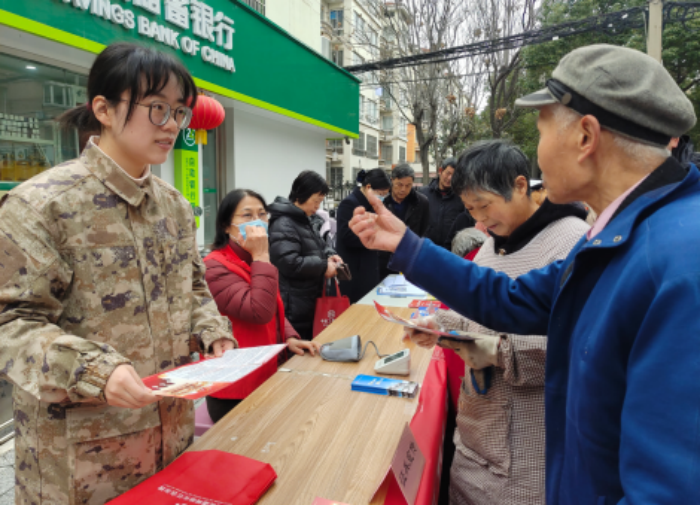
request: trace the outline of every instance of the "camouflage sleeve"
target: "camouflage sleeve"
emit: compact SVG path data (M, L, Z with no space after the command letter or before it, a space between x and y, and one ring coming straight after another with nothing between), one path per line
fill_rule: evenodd
M191 322L192 334L201 345L201 351L208 352L212 343L222 338L232 340L236 349L239 345L233 336L231 324L227 317L221 316L205 281L205 266L199 253L195 238L194 250L193 256L192 289L193 296Z
M17 197L6 197L0 205L0 376L7 379L41 401L56 403L68 400L72 402L104 401L104 388L108 378L116 366L130 362L109 346L65 333L57 324L63 311L62 298L69 288L72 277L71 268L57 252L49 223L38 213Z

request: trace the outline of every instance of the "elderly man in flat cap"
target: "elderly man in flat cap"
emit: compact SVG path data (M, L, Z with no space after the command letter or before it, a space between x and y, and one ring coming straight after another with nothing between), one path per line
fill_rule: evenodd
M520 99L516 105L538 108L540 137L538 159L551 202L586 201L600 217L566 259L512 280L507 276L462 260L412 233L374 198L375 215L358 208L350 225L367 247L395 251L390 266L471 320L505 333L548 334L546 377L546 492L548 505L700 504L700 172L693 165L687 173L666 149L671 138L683 135L697 122L692 105L661 64L638 51L606 45L594 45L574 50L561 60L544 90ZM458 345L466 358L487 363L497 345L485 339ZM430 265L441 264L443 275L435 276ZM412 337L426 341L425 332Z

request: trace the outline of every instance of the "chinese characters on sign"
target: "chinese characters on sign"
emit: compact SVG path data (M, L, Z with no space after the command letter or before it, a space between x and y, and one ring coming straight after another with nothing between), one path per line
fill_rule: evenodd
M321 322L324 328L328 327L336 318L336 312L333 310L329 310L326 316L326 317L321 319Z
M186 129L177 137L173 151L175 170L175 186L189 202L195 208L199 206L199 159L198 146L194 141L194 130ZM199 217L194 217L198 227L199 225Z
M417 495L426 461L416 441L412 431L408 423L405 427L396 451L392 460L391 467L397 482L408 504L413 505Z
M192 504L205 505L231 505L230 503L218 501L219 500L208 499L204 497L191 494L169 485L162 485L158 487L158 491L174 497L174 498L184 500L182 504L178 503L177 505L188 505Z
M71 3L75 8L90 12L93 16L102 18L129 30L136 28L139 34L192 56L200 55L204 62L233 73L236 69L233 57L228 54L233 48L234 21L222 11L216 11L202 0L123 0L139 9L159 17L164 16L165 25L121 6L114 0L87 1L83 0L61 0L66 4ZM193 37L181 34L181 30L191 30ZM207 45L212 44L217 48Z

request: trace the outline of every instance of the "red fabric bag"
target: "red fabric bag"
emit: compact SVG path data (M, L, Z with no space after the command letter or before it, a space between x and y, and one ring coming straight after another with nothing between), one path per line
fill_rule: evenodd
M114 500L110 501L109 505L131 505L136 504L161 505L175 505L197 503L212 505L251 505L257 502L276 479L276 473L270 465L246 457L217 450L186 452L164 469ZM226 478L219 478L225 474Z
M326 296L326 284L324 279L324 284L322 297L316 300L313 329L313 335L314 339L319 334L344 312L349 308L350 304L349 298L341 294L338 281L339 280L335 279L336 291L336 296L332 297Z

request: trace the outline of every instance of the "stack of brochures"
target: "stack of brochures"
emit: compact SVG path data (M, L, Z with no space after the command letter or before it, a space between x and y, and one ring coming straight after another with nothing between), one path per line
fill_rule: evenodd
M388 276L378 288L376 294L397 297L423 297L427 294L425 291L407 281L403 275L398 275L394 276Z
M389 396L395 396L407 398L413 398L417 395L419 388L419 384L415 382L368 375L358 375L352 383L351 390Z

